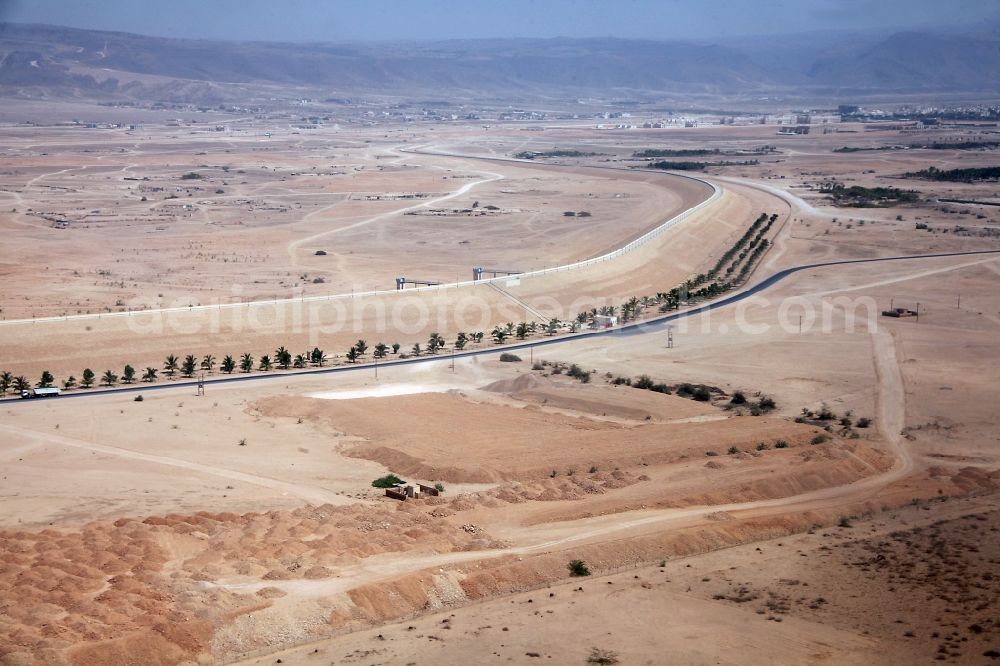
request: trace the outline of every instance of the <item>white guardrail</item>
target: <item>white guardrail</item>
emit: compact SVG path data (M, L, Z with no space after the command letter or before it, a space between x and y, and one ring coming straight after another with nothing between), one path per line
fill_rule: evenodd
M620 248L599 256L559 266L535 270L512 275L411 288L404 290L393 289L276 299L150 309L141 309L102 313L95 313L6 320L0 321L0 325L27 324L62 321L84 320L172 313L208 311L298 303L330 301L365 297L398 295L404 293L437 291L496 283L506 286L507 280L531 278L596 265L622 256L644 245L697 212L717 201L722 196L722 189L714 183L690 175L672 174L678 177L685 178L705 184L713 190L709 198L671 218Z

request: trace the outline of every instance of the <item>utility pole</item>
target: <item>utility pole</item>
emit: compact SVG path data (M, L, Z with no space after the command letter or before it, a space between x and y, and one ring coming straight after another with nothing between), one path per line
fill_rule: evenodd
M375 378L377 381L378 377L378 356L374 354L373 353L374 365Z
M203 372L199 377L197 385L197 396L205 396L204 376Z
M802 332L802 324L803 316L801 315L799 316L798 333L801 334Z
M455 351L454 346L451 350L451 370L454 374L455 370Z

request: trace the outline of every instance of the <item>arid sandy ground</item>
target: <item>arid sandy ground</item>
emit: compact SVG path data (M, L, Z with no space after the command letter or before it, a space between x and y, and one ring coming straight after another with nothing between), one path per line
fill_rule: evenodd
M949 663L990 663L1000 646L995 610L1000 439L995 387L1000 348L999 255L969 255L819 268L797 273L749 300L674 323L672 349L662 327L519 351L520 363L473 357L360 371L209 385L203 397L190 386L65 400L0 402L0 664L245 663L587 663L593 649L614 652L621 663ZM912 150L830 153L835 146L894 144L914 137L876 131L777 137L772 127L610 132L581 127L539 131L451 126L430 133L345 130L326 142L274 130L270 138L157 127L130 138L135 148L79 137L84 130L10 129L4 148L13 167L1 177L16 214L3 214L3 318L19 318L41 302L58 314L82 296L93 311L124 297L229 296L230 284L253 285L240 298L287 295L284 290L379 286L416 258L455 281L481 261L528 269L601 254L706 196L706 189L666 175L593 171L582 165L625 165L633 151L648 147L779 148L755 165L711 168L706 176L724 188L723 197L644 247L599 266L523 280L502 293L482 287L401 294L435 314L421 325L378 327L376 302L356 315L320 310L294 330L290 303L212 325L210 312L179 313L171 325L137 332L124 317L0 325L0 368L27 375L162 364L165 354L270 353L281 344L297 352L315 344L339 355L358 337L412 345L437 330L445 335L535 317L523 304L548 316L574 317L584 296L606 304L663 291L709 268L761 212L778 212L770 249L749 279L752 284L785 267L818 261L995 248L996 209L927 202L899 208L841 209L806 187L828 177L919 188L926 197L995 198L990 185L956 186L884 179L928 164L987 164L992 153ZM568 148L602 153L556 168L399 152L408 144L471 155ZM491 174L503 176L424 209L497 205L497 214L404 215L397 211L428 200L366 200L352 195L425 192L444 197ZM140 202L128 190L202 169L201 164L232 166L185 182L222 190ZM442 496L396 503L370 484L388 472L446 489ZM56 229L26 208L67 216L110 206L118 197L120 212ZM487 304L478 321L463 320L457 303L472 294ZM669 388L670 395L613 382L643 375ZM919 320L880 317L889 304L920 308ZM164 204L196 205L156 231ZM24 269L43 258L55 280L41 281ZM125 288L93 268L116 260ZM571 559L585 560L594 576L569 578ZM706 387L708 401L684 397L683 383ZM753 403L773 397L777 409L755 417ZM230 204L255 197L280 211ZM122 181L137 165L151 181ZM590 375L586 383L567 375L572 364ZM591 210L591 218L564 217L563 210Z

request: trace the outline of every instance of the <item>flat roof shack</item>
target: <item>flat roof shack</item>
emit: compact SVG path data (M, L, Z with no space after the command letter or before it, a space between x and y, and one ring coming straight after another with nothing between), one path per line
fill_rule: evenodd
M397 488L387 488L385 491L386 498L387 497L401 501L404 501L408 498L405 492Z
M438 489L432 486L428 486L423 484L418 484L419 492L430 496L439 496L440 492Z

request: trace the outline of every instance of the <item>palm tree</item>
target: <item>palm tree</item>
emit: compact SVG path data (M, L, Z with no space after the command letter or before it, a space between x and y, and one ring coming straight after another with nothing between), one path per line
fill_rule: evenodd
M15 392L20 393L30 390L31 386L30 381L26 377L22 376L18 376L13 379L13 385Z
M438 350L444 347L445 342L442 336L439 333L435 332L431 334L427 344L428 352L432 354L436 354Z
M481 343L484 337L484 332L482 331L477 331L477 332L473 334L474 340L477 343Z
M71 375L68 379L64 380L63 385L64 390L70 390L76 386L76 378Z
M200 367L207 372L211 373L216 363L216 360L214 356L210 354L204 356L201 362Z
M5 371L0 374L0 396L5 395L8 389L11 385L13 381L13 375L9 371Z
M292 362L292 355L283 345L275 351L275 359L278 365L282 369L288 369Z
M352 346L347 352L346 357L350 363L355 363L360 355L358 351L356 346Z
M272 369L273 363L268 354L261 357L259 364L259 370L264 371L268 371Z
M454 344L454 348L459 351L463 350L467 343L468 339L464 333L460 333L456 340Z
M37 386L41 388L51 387L51 386L54 381L54 377L49 371L45 370L42 374L38 383Z
M254 360L253 356L249 353L244 353L241 357L240 364L240 368L242 372L247 373L252 371L254 367Z
M147 382L154 382L156 379L157 369L152 367L147 367L142 377L142 381Z
M182 374L186 377L192 377L195 372L197 367L197 360L195 356L190 354L185 357L181 368Z
M328 359L324 351L316 347L309 354L310 358L310 362L315 365L322 367L323 365Z
M526 323L522 322L517 325L516 332L517 337L522 340L526 338L529 332L529 327Z
M118 376L110 370L106 370L102 377L102 383L107 386L114 386L118 380Z
M231 374L235 370L236 364L234 358L230 355L226 355L221 363L220 368L224 373Z
M513 334L515 330L515 326L512 322L508 322L505 326L505 331L508 337L509 336Z
M421 347L419 343L415 343L413 346L411 352L412 350L413 355L418 356L422 355L421 354Z
M557 318L552 318L546 326L546 335L552 335L556 333L560 322Z
M395 355L396 354L398 353L401 346L399 343L394 343L391 345L392 351Z
M307 367L308 361L307 356L303 354L299 354L295 356L293 363L293 367L299 369Z
M171 354L166 357L164 364L164 369L167 375L171 377L176 373L179 367L179 359L175 355Z
M373 355L377 358L385 358L388 352L388 347L384 343L380 342L374 347Z
M130 365L126 364L123 370L122 379L123 383L130 384L134 382L135 378L135 369Z
M362 356L367 352L368 348L367 342L363 339L359 339L355 346L359 355Z
M95 380L95 373L89 368L85 368L82 374L81 384L83 388L90 388L93 384Z
M492 332L491 334L497 344L502 344L508 336L509 332L504 328L497 326Z

